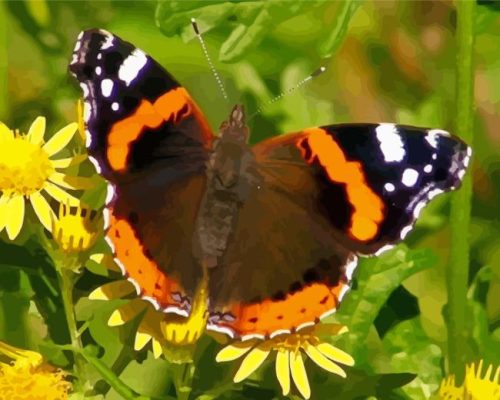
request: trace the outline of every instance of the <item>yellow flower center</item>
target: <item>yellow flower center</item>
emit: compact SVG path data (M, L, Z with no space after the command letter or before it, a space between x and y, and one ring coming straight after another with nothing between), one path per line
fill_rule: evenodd
M71 207L67 204L60 204L59 219L53 222L53 226L52 230L55 240L62 250L69 252L79 252L87 250L92 247L96 240L100 231L101 219L91 210L85 207Z
M9 364L0 362L0 399L7 399L30 400L36 399L53 400L64 400L68 399L68 393L71 388L71 384L65 380L66 373L56 369L50 365L43 362L42 356L38 353L27 350L19 349L2 342L0 342L0 354L4 355L13 360L12 364Z
M29 142L26 136L22 136L16 132L15 136L2 141L0 148L0 190L5 195L22 195L27 196L42 189L45 183L54 171L54 167L49 159L49 155L38 145Z

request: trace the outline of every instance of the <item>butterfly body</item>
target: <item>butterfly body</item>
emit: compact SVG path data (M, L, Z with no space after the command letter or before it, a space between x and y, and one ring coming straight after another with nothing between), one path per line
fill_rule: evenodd
M248 136L249 130L245 123L244 110L242 106L235 106L230 115L229 120L224 122L221 126L219 137L213 141L213 148L206 168L207 185L197 217L197 229L194 241L195 252L198 260L209 268L217 267L227 247L230 235L234 230L237 220L239 209L247 199L251 186L257 184L258 180L257 176L252 176L252 168L255 161L252 151L248 144Z
M136 285L138 293L164 312L189 315L191 299L207 268L209 277L208 293L210 310L207 327L239 338L262 337L301 329L334 312L348 289L358 255L374 255L401 241L412 228L422 209L435 195L458 188L468 166L472 150L464 143L446 131L389 124L344 124L310 128L263 141L254 146L248 144L249 131L242 106L236 106L215 136L198 107L187 91L153 59L132 45L105 31L96 29L83 32L77 41L70 66L84 93L89 152L98 170L109 182L107 239L126 277Z

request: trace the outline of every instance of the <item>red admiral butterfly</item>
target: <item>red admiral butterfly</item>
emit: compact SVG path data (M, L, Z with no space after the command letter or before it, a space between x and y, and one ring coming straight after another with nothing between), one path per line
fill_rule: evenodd
M249 131L242 106L235 106L215 137L204 116L185 88L149 56L129 43L103 30L87 30L78 37L70 67L84 92L88 150L98 170L109 182L109 225L107 236L124 273L136 286L138 293L166 312L189 315L191 297L203 276L203 266L209 270L210 315L207 327L236 337L265 336L296 330L315 322L334 311L348 288L358 255L376 255L407 235L423 207L435 196L459 187L469 162L472 151L465 143L445 131L390 124L342 124L312 128L264 141L252 147L248 145Z

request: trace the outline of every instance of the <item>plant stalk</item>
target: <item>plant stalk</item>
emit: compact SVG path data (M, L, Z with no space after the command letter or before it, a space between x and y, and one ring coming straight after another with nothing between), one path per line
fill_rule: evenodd
M0 121L4 121L7 119L8 109L8 41L7 12L5 2L0 2Z
M448 350L448 365L449 373L454 374L458 383L463 380L467 358L467 340L468 336L466 323L467 319L467 291L469 276L469 235L472 189L471 172L465 176L461 189L452 195L450 215L451 225L451 245L449 265L447 271L448 306L447 315ZM457 30L456 35L457 49L456 72L456 134L468 144L472 145L474 133L474 80L473 57L475 11L476 1L456 1L457 8Z
M66 266L57 268L57 274L60 286L61 294L72 347L79 350L83 349L79 334L77 327L74 311L73 292L76 275L71 269ZM86 382L85 375L85 362L80 354L76 353L74 356L74 364L75 372L82 387L82 389Z

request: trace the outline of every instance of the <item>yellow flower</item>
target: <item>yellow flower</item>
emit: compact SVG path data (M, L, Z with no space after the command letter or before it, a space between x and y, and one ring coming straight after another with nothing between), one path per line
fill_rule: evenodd
M167 314L155 308L149 301L139 298L135 298L122 305L113 312L108 321L108 326L121 326L139 316L140 320L135 336L134 349L139 352L151 341L154 358L158 358L163 354L170 362L177 363L191 362L193 353L197 342L205 330L208 314L207 309L208 301L207 282L205 278L200 285L193 298L189 315L184 316L172 314ZM88 297L92 300L105 300L127 298L137 293L135 286L130 281L122 279L108 283L94 290ZM101 254L94 254L89 258L99 264L105 264L109 270L115 272L120 271L109 255Z
M13 360L13 364L8 364L0 362L0 400L63 400L68 399L68 393L71 388L71 384L65 380L66 373L51 366L43 362L42 356L38 353L31 351L18 349L0 341L0 353L8 357Z
M444 379L441 383L439 391L439 395L442 400L500 400L500 366L496 368L493 378L492 376L493 370L493 365L489 365L487 370L482 378L483 361L481 360L477 366L473 363L466 366L466 373L464 381L461 386L455 386L455 377L452 375Z
M102 219L100 214L80 204L76 206L61 203L59 207L59 212L58 219L52 220L52 230L54 239L62 250L69 252L82 252L87 250L95 244L99 234L102 230Z
M283 395L289 394L291 386L291 377L300 394L307 399L311 396L310 386L304 364L303 357L304 353L320 367L339 376L346 377L345 371L334 362L350 366L354 365L354 360L350 355L321 340L319 336L340 334L348 331L344 326L333 324L319 324L305 328L296 333L279 335L264 341L255 339L231 344L222 349L215 358L219 362L232 361L245 356L233 379L236 382L241 382L257 370L272 352L276 352L275 370L277 378L282 389Z
M73 196L67 193L64 189L76 190L85 187L87 183L85 178L67 176L61 171L82 161L85 157L80 155L72 157L57 159L51 159L67 145L76 132L78 123L71 123L54 134L45 144L43 139L45 131L45 117L37 117L25 135L21 135L18 131L13 131L0 121L0 232L5 228L9 239L13 240L18 236L23 224L25 212L25 198L29 200L37 216L46 229L50 231L53 212L46 198L42 193L46 194L60 202L68 202L76 200Z

